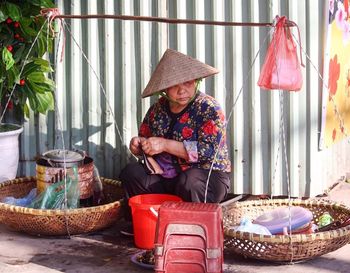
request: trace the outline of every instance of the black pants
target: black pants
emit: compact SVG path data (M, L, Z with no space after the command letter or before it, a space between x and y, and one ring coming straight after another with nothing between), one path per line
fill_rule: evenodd
M204 202L207 179L209 172L210 171L196 168L189 169L181 173L177 177L170 179L166 179L159 175L148 175L145 170L142 164L138 163L129 163L121 172L120 177L125 193L126 203L130 197L141 194L152 193L165 193L174 194L180 197L185 201L190 202ZM230 174L219 171L212 171L208 185L207 198L207 203L217 203L222 201L226 196L230 187Z

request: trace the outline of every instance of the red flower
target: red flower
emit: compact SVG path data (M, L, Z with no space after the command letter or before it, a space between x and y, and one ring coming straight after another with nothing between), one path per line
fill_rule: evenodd
M151 137L152 135L151 136L151 131L148 125L144 123L143 123L140 128L140 135L146 137Z
M189 117L189 113L184 113L181 117L179 121L181 122L179 123L186 123L188 121Z
M348 69L347 75L346 79L345 92L348 98L350 97L350 69Z
M203 128L203 132L207 135L216 135L218 131L218 127L215 125L214 121L210 120L211 121L207 121L204 125Z
M340 74L340 65L337 61L337 55L335 55L333 59L330 60L329 65L329 77L328 82L329 92L330 96L334 96L336 94L337 88L337 82L339 78Z
M220 110L217 112L219 117L222 122L226 121L225 120L225 116L222 110Z
M344 10L347 11L348 11L349 7L349 5L348 0L344 0L343 5L344 3ZM345 20L347 20L349 16L348 12L345 14L347 14Z
M154 120L154 112L152 111L149 116L150 121L153 122Z
M336 138L336 134L337 132L335 128L334 127L332 134L332 138L333 142L334 142Z
M193 134L193 130L192 129L188 127L184 127L182 131L182 135L185 139L189 139L192 135Z
M8 104L8 109L13 109L13 103L11 99Z

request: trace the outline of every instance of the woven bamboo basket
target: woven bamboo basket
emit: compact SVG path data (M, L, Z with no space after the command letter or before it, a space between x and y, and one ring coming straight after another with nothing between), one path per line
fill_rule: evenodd
M105 199L107 204L92 207L63 210L50 210L34 209L6 204L0 202L0 222L14 230L40 236L43 235L71 235L91 232L106 228L111 225L120 217L121 211L121 199L123 194L121 186L121 182L109 179L101 178ZM0 185L0 200L7 196L11 196L18 198L26 196L30 190L36 187L36 177L26 177L7 181Z
M255 201L235 202L230 205L223 207L224 223L225 247L233 252L250 258L281 263L291 263L304 261L327 253L336 250L350 242L350 225L330 231L318 232L311 234L271 235L262 235L246 232L233 231L230 227L239 225L242 216L247 217L253 220L267 211L283 206L288 206L288 200L284 199L276 200L263 200ZM346 221L350 215L350 208L344 205L325 201L311 199L309 200L291 200L291 206L300 206L308 209L312 212L314 224L317 224L320 216L325 212L329 212L333 219L338 220L342 223Z

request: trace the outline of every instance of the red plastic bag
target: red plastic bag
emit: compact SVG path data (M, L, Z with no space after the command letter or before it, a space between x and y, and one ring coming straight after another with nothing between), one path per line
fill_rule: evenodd
M296 46L291 35L289 27L285 26L286 20L286 16L278 17L272 40L268 48L264 63L262 67L258 82L259 86L265 89L277 89L294 91L298 91L301 89L303 81L300 65L296 50Z

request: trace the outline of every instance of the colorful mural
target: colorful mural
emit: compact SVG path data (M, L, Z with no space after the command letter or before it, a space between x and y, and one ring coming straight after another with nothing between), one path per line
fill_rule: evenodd
M336 143L350 136L350 13L349 0L330 0L327 7L328 15L327 32L324 63L324 79L322 117L322 127L320 143L320 148L327 148Z

